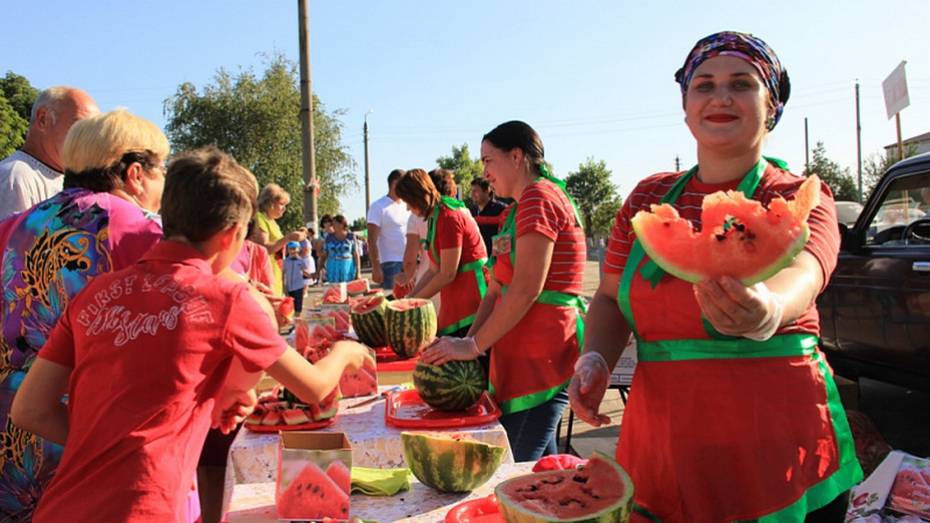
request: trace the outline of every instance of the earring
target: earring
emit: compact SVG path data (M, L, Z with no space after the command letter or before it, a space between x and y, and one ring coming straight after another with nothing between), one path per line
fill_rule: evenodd
M770 131L774 129L776 122L775 117L773 116L769 116L765 121L766 129Z

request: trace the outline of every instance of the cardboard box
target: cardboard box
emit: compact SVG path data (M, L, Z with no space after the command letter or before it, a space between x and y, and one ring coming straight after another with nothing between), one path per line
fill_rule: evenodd
M324 354L317 354L318 349L329 349L333 341L339 337L336 327L335 319L320 313L312 313L300 318L296 323L294 348L314 364Z
M295 431L280 433L275 491L275 502L279 520L292 521L319 520L325 518L349 520L352 455L351 444L344 433L331 433Z

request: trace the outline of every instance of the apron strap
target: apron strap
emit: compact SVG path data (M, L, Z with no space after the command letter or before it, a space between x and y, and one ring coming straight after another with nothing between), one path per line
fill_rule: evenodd
M483 300L487 292L487 283L484 272L484 268L487 263L487 258L482 258L459 266L459 273L473 272L475 276L480 299ZM474 322L476 314L472 314L452 324L448 325L439 331L440 336L448 335L468 326Z

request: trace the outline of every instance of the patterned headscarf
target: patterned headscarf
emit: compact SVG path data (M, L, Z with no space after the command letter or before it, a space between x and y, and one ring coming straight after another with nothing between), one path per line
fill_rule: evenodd
M761 77L768 91L771 103L775 110L774 117L766 123L768 130L772 130L779 120L790 94L790 83L788 75L774 52L764 41L748 33L726 31L713 34L699 40L689 54L683 66L675 74L675 81L680 84L683 97L686 93L695 71L704 61L717 56L733 56L744 60L753 65Z

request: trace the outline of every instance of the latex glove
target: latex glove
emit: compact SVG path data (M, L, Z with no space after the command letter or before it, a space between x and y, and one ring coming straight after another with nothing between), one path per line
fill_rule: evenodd
M599 413L599 408L609 384L610 370L605 359L598 351L588 351L579 357L574 367L575 372L568 388L568 392L571 408L580 419L595 427L608 424L611 419L607 416Z
M221 395L216 401L211 417L211 428L219 429L224 434L229 434L241 422L252 413L257 403L257 397L253 388L246 391L228 391Z
M476 343L473 337L460 338L450 337L441 337L435 341L420 355L420 361L428 364L437 365L441 365L450 361L469 361L478 358L482 353L478 348Z
M770 291L764 283L760 282L748 287L729 277L722 277L716 280L709 280L693 285L694 293L704 316L716 330L723 334L744 337L758 341L763 341L772 337L782 323L784 311L784 303L778 295Z

